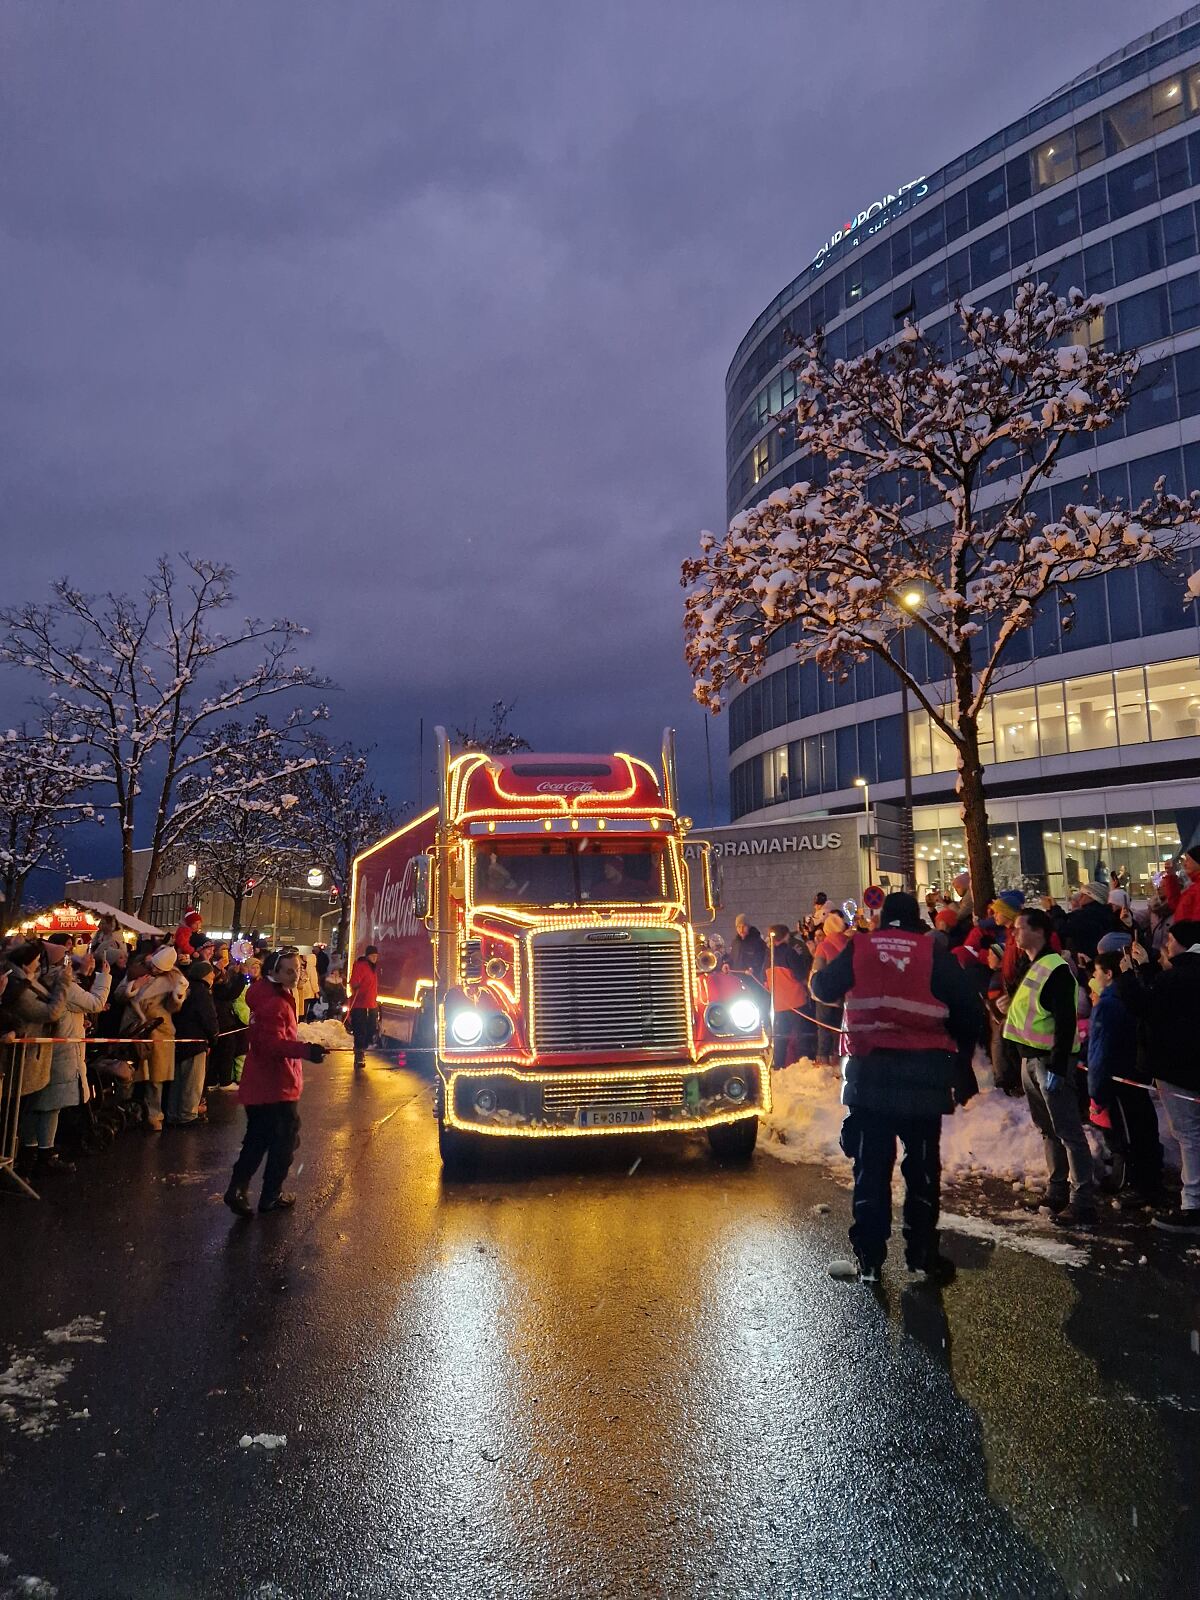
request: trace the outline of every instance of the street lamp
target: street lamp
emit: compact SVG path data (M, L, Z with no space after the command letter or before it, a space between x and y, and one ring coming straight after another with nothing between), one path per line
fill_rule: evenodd
M864 799L864 818L865 838L867 857L867 880L868 884L874 881L872 869L870 821L869 783L866 778L860 776L853 779L854 786L862 790Z

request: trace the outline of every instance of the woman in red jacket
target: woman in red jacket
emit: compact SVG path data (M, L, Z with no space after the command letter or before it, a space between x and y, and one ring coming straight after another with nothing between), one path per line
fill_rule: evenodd
M302 1061L318 1063L324 1059L324 1048L298 1039L294 989L300 977L299 955L287 952L264 964L264 976L250 986L245 999L251 1015L245 1064L238 1092L247 1114L247 1129L223 1200L240 1217L253 1215L247 1189L265 1155L266 1163L258 1210L264 1212L292 1207L296 1196L281 1189L298 1143L300 1124L297 1106L303 1087Z

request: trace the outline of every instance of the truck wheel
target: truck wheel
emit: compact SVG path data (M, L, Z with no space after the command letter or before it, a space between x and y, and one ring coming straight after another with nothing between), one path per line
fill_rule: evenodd
M477 1141L469 1135L448 1126L440 1117L438 1123L439 1151L443 1167L448 1176L464 1176L473 1171L477 1163L479 1151Z
M718 1157L739 1160L748 1160L752 1154L756 1144L759 1122L758 1117L746 1117L733 1122L714 1125L706 1131L712 1153Z

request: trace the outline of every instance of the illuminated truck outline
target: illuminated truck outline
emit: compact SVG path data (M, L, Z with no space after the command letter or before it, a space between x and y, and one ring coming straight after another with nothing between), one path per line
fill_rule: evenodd
M691 822L677 813L673 730L663 735L663 776L633 755L452 754L444 730L437 729L439 802L355 857L351 891L351 962L369 943L379 947L380 999L386 1033L433 1054L440 1144L447 1162L463 1156L482 1138L596 1136L606 1133L706 1131L717 1154L749 1155L770 1097L766 994L749 979L714 969L711 955L699 950L684 843ZM485 866L481 845L518 851L499 859L532 863L538 843L566 865L574 844L591 867L616 854L659 872L660 898L517 903L478 896L475 879ZM706 921L716 912L708 846L701 843L698 876ZM636 1037L610 1042L616 1027L633 1027ZM564 1047L561 1037L573 1027L584 1031ZM539 1050L539 1028L553 1038Z

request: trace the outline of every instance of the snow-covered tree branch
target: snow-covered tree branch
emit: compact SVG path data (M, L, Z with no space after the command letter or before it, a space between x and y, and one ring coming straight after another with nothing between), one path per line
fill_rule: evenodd
M297 738L295 718L287 728L274 727L261 713L248 724L234 722L218 725L207 734L200 749L181 764L174 807L168 825L163 864L169 869L195 863L197 892L213 887L232 901L232 929L235 936L241 932L244 899L255 881L281 877L296 866L304 850L293 815L299 802L295 785L316 766L319 756Z
M78 742L59 717L47 716L40 727L31 731L26 726L0 734L0 888L3 892L5 925L19 917L28 876L41 868L66 868L63 836L68 829L81 822L99 819L85 795L97 775Z
M476 750L492 755L507 755L530 749L529 741L509 729L508 720L515 707L515 702L506 702L502 699L494 702L491 708L489 722L481 732L475 719L469 728L459 726L454 729L454 743L457 748L465 750Z
M307 746L316 763L300 776L297 787L298 803L292 810L298 838L306 850L310 864L321 867L341 896L337 940L339 949L345 952L349 928L351 867L356 854L394 828L408 805L398 808L374 785L369 766L369 751L357 749L348 744L335 746L319 733L311 737Z
M177 569L166 556L158 560L140 596L87 596L64 579L52 586L53 598L46 604L29 603L0 611L0 659L36 673L48 687L52 709L90 754L96 786L109 791L121 834L124 909L146 914L163 861L177 829L174 807L176 785L197 763L212 757L201 752L205 736L215 723L279 695L321 686L322 680L294 659L297 644L307 631L292 621L245 618L226 631L218 626L218 614L232 606L234 573L224 564L184 554ZM153 804L149 868L139 897L134 888L134 823Z
M798 400L792 418L797 446L830 463L824 480L778 490L732 520L725 538L702 534L700 556L684 564L686 652L700 701L716 710L729 683L749 681L763 666L769 633L789 621L803 624L797 655L839 675L870 653L886 661L957 750L958 784L976 905L993 894L979 728L984 703L1017 635L1031 626L1040 606L1055 605L1069 629L1079 581L1143 562L1170 563L1194 536L1200 496L1181 500L1162 483L1136 508L1096 499L1068 505L1054 521L1043 522L1031 508L1032 492L1051 478L1067 438L1102 431L1128 408L1138 368L1137 353L1088 349L1083 329L1103 311L1102 301L1028 282L1018 286L1011 311L956 306L968 351L953 363L908 323L888 348L829 364L820 334L797 347ZM907 670L900 642L904 625L918 626L945 666L944 681L932 686Z

